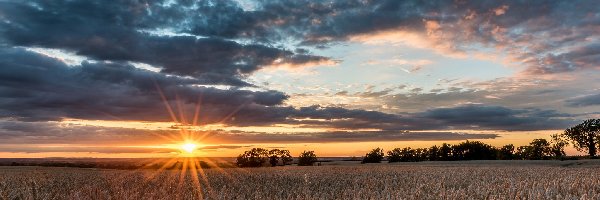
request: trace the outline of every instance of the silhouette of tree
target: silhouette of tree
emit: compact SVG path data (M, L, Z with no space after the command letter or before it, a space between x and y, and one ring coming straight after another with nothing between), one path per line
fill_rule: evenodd
M396 148L392 150L387 152L388 156L388 162L412 162L414 159L414 155L415 151L409 147L405 147L407 148Z
M498 159L501 160L511 160L515 158L514 152L515 148L513 144L509 144L505 145L498 150Z
M554 157L562 160L565 155L564 148L569 144L566 140L565 136L561 134L555 134L551 135L552 140L551 141L551 145L550 150Z
M402 151L402 149L398 148L396 148L392 150L387 152L388 162L401 162L403 158Z
M428 160L432 161L436 161L440 159L440 148L434 145L435 146L430 147L428 151L427 152L427 156Z
M426 148L417 148L415 151L416 162L424 161L428 159L428 149Z
M582 151L587 150L589 156L593 158L596 156L597 150L600 146L600 119L588 119L582 123L568 129L564 131L563 135L570 140L577 150Z
M522 146L517 149L517 154L520 159L532 160L536 160L547 159L551 154L551 150L550 143L545 139L535 139L527 146Z
M290 153L289 150L280 150L279 154L280 156L281 162L282 160L283 165L288 165L292 163L293 159L293 158Z
M439 160L444 161L448 161L452 159L452 148L449 144L445 143L443 143L439 150Z
M318 160L316 154L313 152L315 151L305 151L301 153L298 159L298 166L313 166L316 161Z
M479 141L470 141L466 141L461 143L453 146L453 156L455 160L495 160L497 156L497 150L492 146Z
M366 155L363 159L362 163L380 163L382 159L383 161L384 156L383 149L379 148L375 148L377 149L374 149L370 152L366 154Z
M529 159L530 156L529 155L531 151L531 146L527 146L529 145L525 146L519 146L516 150L514 155L515 157L515 159L524 160Z
M236 160L236 165L240 167L258 167L262 166L266 163L269 158L269 152L267 149L259 148L253 148L252 150L246 151L242 154L239 155Z
M277 166L277 165L279 162L279 154L280 150L278 149L273 149L269 151L269 163L270 163L272 167Z

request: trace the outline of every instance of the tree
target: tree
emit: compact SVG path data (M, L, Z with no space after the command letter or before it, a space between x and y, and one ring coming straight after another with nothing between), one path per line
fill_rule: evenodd
M570 128L565 130L563 134L565 137L572 141L572 143L577 150L582 151L587 150L590 157L595 157L598 149L600 148L600 119L588 119L582 123Z
M266 163L269 158L269 152L267 149L259 148L254 148L249 151L245 151L244 153L239 155L236 160L236 164L240 167L258 167L262 166Z
M269 151L269 162L271 165L272 166L277 166L280 162L281 160L282 165L285 165L290 163L293 159L288 150L273 149Z
M530 153L531 159L536 160L544 159L551 154L550 145L550 143L545 139L535 139L530 143L531 149L531 155Z
M430 147L427 153L427 156L428 160L432 161L436 161L439 160L440 154L440 148L435 145L431 147Z
M278 153L279 155L279 149L273 149L269 151L269 162L273 168L275 166L279 163L279 158Z
M516 159L523 160L529 159L530 155L529 157L531 146L519 146L516 150L515 154L514 155Z
M287 165L291 164L291 163L293 160L293 158L290 153L289 150L280 150L280 157L283 164L283 165ZM316 159L316 156L315 157Z
M501 160L511 160L515 158L514 152L515 148L513 144L509 144L505 145L498 150L498 159Z
M366 155L363 159L362 163L380 163L381 161L384 157L383 149L379 148L377 148L372 150L368 153Z
M457 160L492 160L496 159L497 155L497 150L492 146L479 141L470 141L466 141L461 143L453 146L453 157Z
M388 162L416 162L421 160L421 156L423 156L423 149L413 149L409 147L405 147L407 148L396 148L392 150L387 152L388 156ZM370 153L374 153L373 151ZM366 163L364 160L362 161Z
M415 151L415 156L416 160L414 161L418 162L427 160L428 154L428 149L426 148L417 148Z
M398 148L396 148L392 150L387 152L388 156L388 162L401 162L403 160L402 149Z
M314 163L318 161L316 154L313 152L315 151L305 151L301 153L298 159L298 166L313 166Z
M533 160L539 160L548 158L551 154L551 152L550 143L545 139L535 139L527 146L522 146L517 149L517 154L520 159Z
M552 140L551 141L551 150L550 150L554 157L557 158L563 159L563 158L566 154L565 155L564 149L569 143L565 140L565 136L560 134L554 134L552 135L551 136Z
M451 160L452 156L452 148L449 144L445 143L443 143L439 150L439 160L443 161L447 161Z

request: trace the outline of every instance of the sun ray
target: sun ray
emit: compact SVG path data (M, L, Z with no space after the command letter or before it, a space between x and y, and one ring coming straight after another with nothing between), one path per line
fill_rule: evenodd
M170 144L176 144L179 151L175 157L168 159L158 159L141 166L138 170L145 170L149 168L155 171L148 176L146 180L151 180L164 173L170 174L178 182L177 191L190 182L191 180L197 194L197 198L202 199L207 195L214 196L208 177L204 168L211 168L220 173L224 174L227 179L233 180L232 175L221 168L218 162L228 162L215 158L201 158L197 157L197 151L201 150L201 141L208 137L213 135L209 130L200 134L196 128L199 123L201 107L201 96L199 96L196 104L195 102L193 119L190 121L186 119L185 108L181 98L176 93L175 100L175 111L155 80L155 85L164 105L175 125L174 127L178 129L179 134L164 134L152 133L155 135L167 141L173 142ZM245 102L234 109L218 123L224 123L249 103ZM156 164L161 164L159 168L155 169ZM242 173L246 172L242 169ZM236 182L232 181L233 185Z
M155 79L154 81L155 85L155 86L167 110L173 121L173 122L178 123L177 117L176 116L164 94L162 90L159 86Z
M195 108L193 120L192 126L194 126L194 128L197 124L200 112L201 106L200 107L201 103L201 96L199 96L195 106Z
M205 179L205 183L207 186L207 192L208 194L212 194L209 182L208 183L208 179L205 178L205 174L202 169L200 164L196 165L197 163L197 159L194 158L194 159L190 166L191 166L191 174L193 183L197 190L199 199L203 199L201 183L198 177L198 171L200 171L200 175Z

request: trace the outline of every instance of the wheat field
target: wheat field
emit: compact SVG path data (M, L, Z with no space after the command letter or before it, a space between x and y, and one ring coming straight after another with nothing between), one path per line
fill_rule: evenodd
M188 169L183 174L181 170L116 170L42 167L0 167L0 199L188 199L600 199L600 168L593 166L578 167L570 164L552 165L528 164L463 164L455 162L448 164L409 163L405 164L332 165L309 167L288 166L284 167L242 169L238 168L216 169L203 169L195 175Z

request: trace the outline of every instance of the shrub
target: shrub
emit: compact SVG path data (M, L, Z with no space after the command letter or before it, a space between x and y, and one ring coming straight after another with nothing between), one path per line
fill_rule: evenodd
M316 154L313 152L315 151L305 151L301 153L298 159L298 166L313 166L314 163L318 161Z
M367 153L365 157L363 158L362 163L379 163L383 160L384 156L383 149L379 148L378 148L371 150L371 152Z

